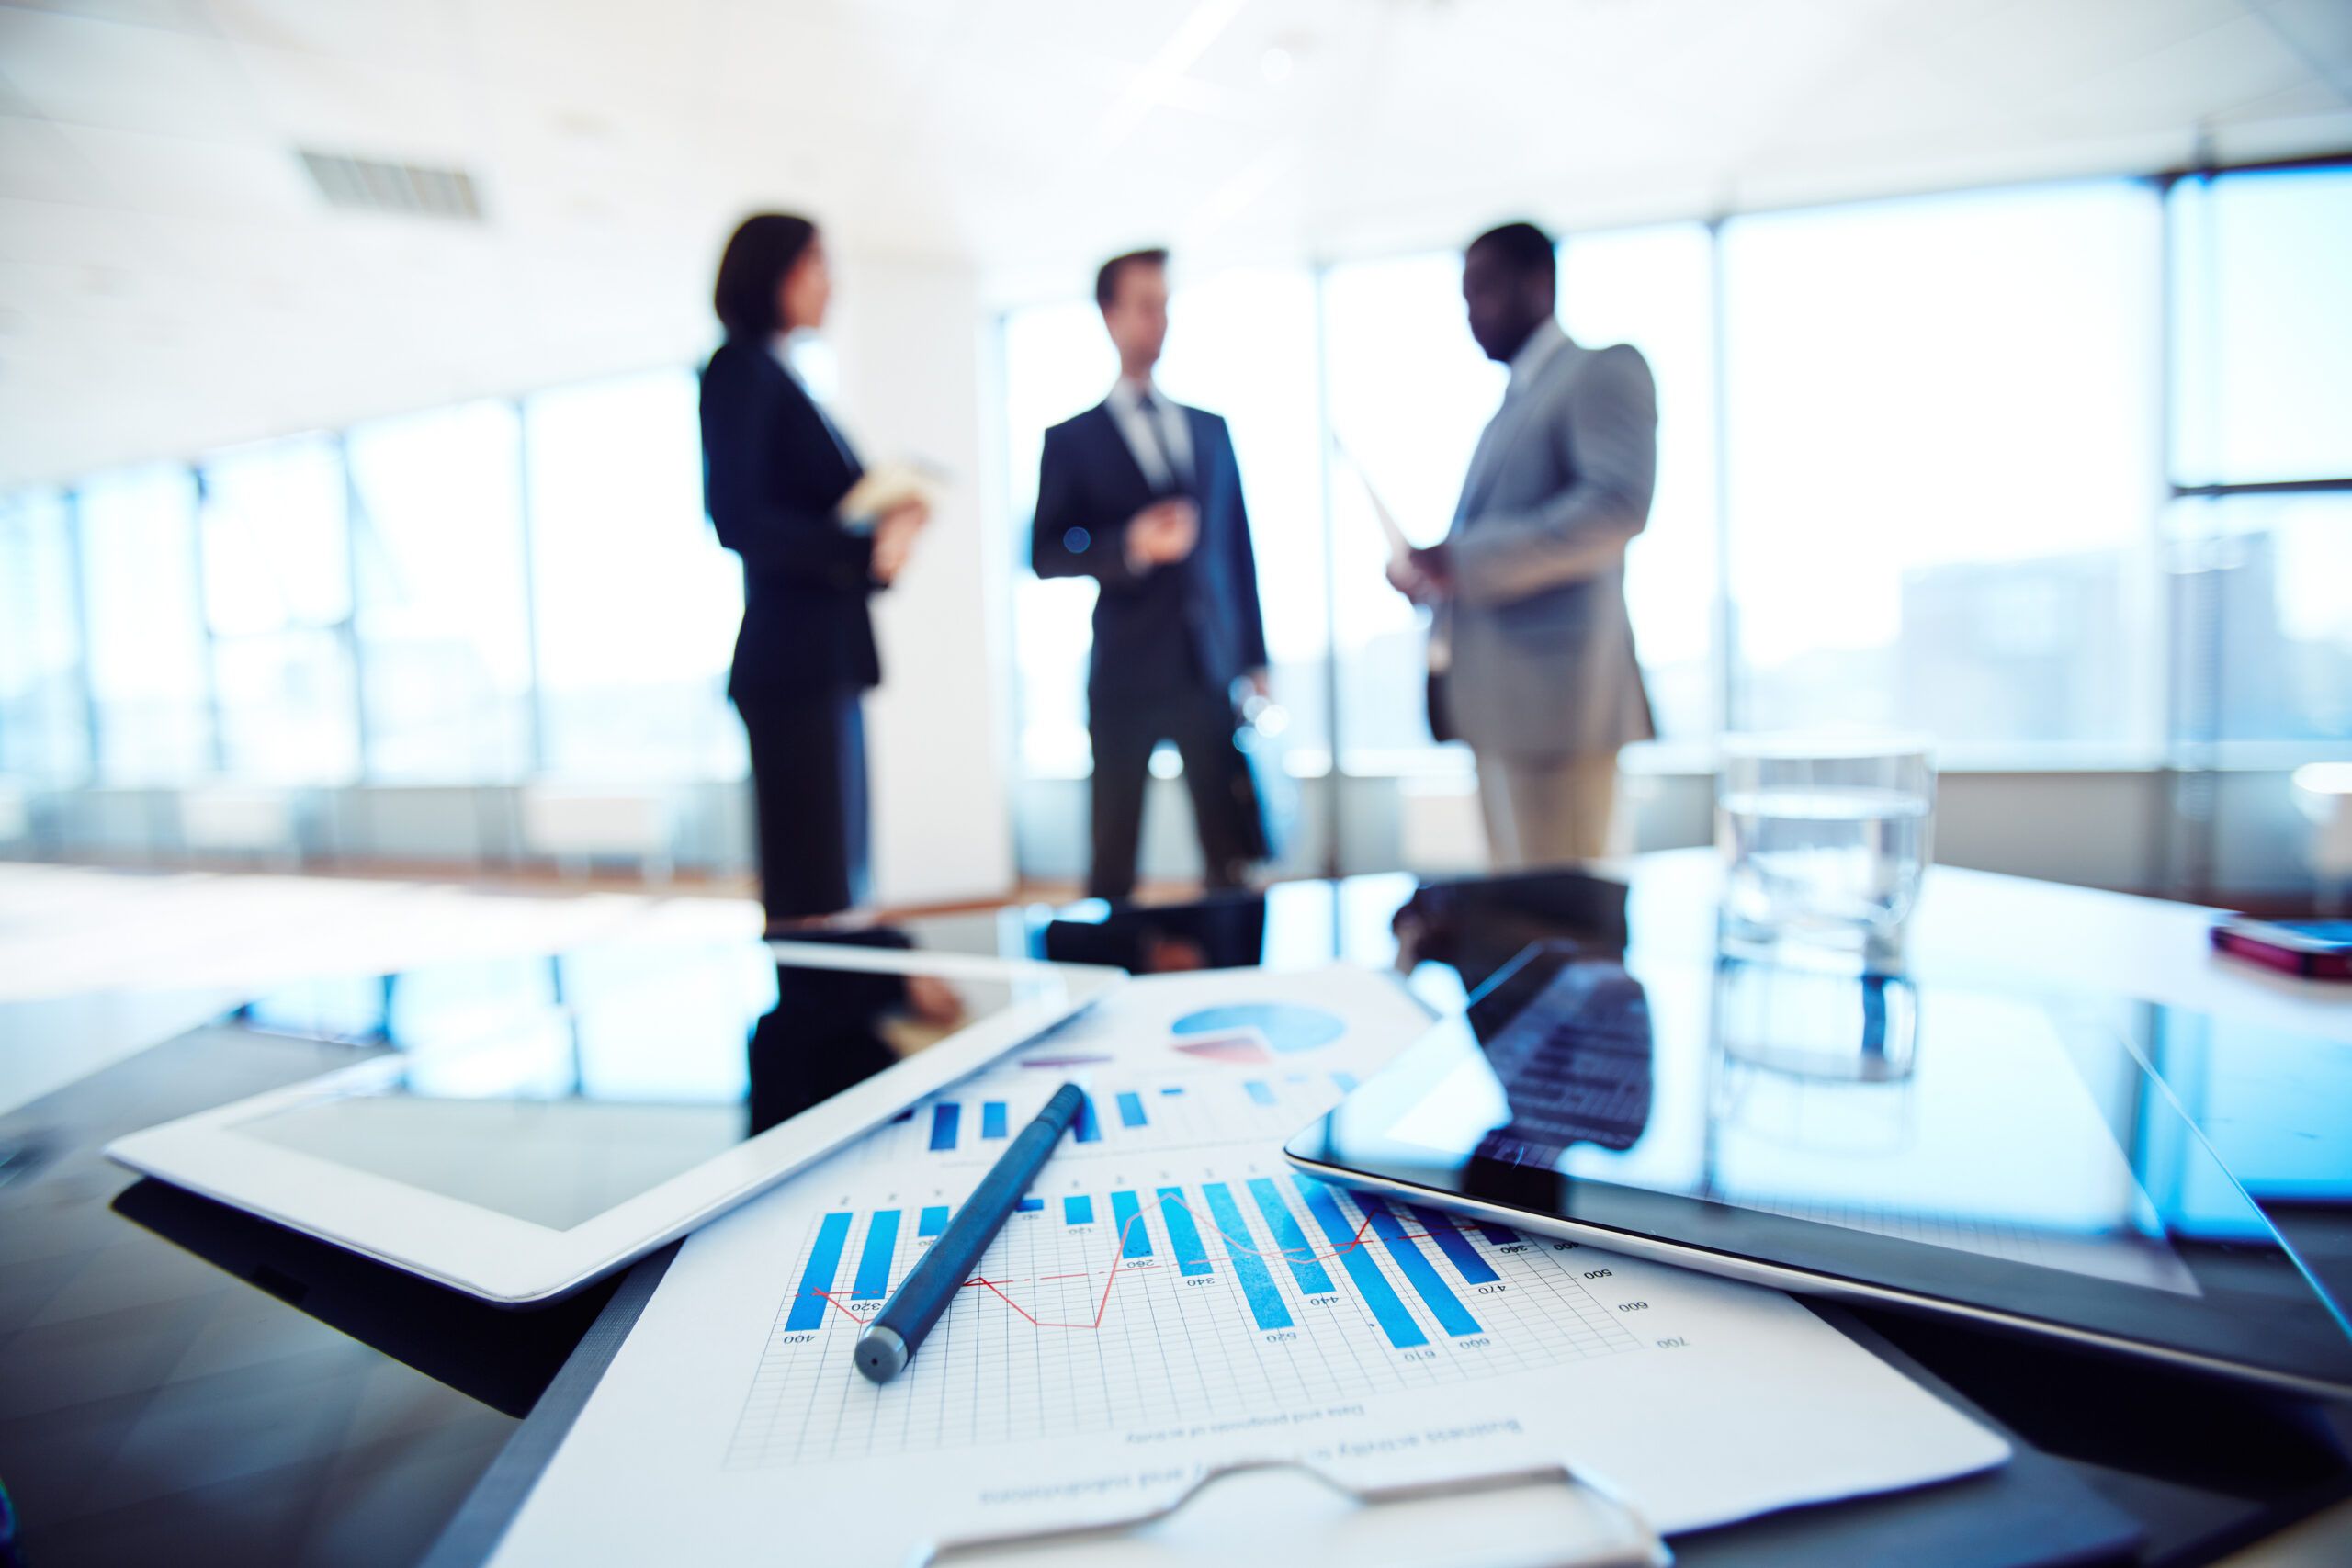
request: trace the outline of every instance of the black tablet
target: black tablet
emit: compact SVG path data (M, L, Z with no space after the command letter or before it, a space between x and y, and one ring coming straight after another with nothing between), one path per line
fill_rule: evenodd
M2109 1004L1818 974L1744 963L1648 962L1573 944L1537 944L1495 972L1453 1015L1287 1145L1290 1159L1307 1173L1550 1235L1799 1292L1917 1306L2322 1394L2352 1393L2352 1333L2154 1075L2130 1050Z

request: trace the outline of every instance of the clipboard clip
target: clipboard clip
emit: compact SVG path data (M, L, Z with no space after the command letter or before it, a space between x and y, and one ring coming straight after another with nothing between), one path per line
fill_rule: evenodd
M1674 1561L1669 1548L1634 1506L1597 1479L1558 1463L1452 1478L1372 1486L1351 1486L1313 1463L1289 1457L1231 1461L1206 1468L1173 1498L1131 1514L1077 1525L940 1538L915 1549L909 1568L992 1568L1015 1562L1046 1568L1060 1562L1094 1568L1163 1568L1200 1562L1331 1561L1365 1568L1666 1568Z

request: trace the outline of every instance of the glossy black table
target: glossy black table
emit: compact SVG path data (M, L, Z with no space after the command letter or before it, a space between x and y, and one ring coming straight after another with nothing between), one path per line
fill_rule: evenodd
M424 1553L605 1307L616 1280L539 1313L503 1313L107 1164L96 1152L113 1135L345 1065L368 1050L208 1027L165 1043L0 1119L0 1476L21 1512L28 1559L41 1564L167 1561L413 1562ZM2134 1562L2205 1562L2352 1493L2345 1412L1897 1314L1861 1312L1859 1324L2139 1525ZM1405 877L1366 877L1154 910L1015 908L901 922L922 947L1115 963L1132 969L1396 962L1399 927L1442 998L1446 967L1467 971L1553 926L1588 927L1595 912L1582 885L1469 885L1429 892ZM2352 1300L2352 1210L2312 1172L2352 1171L2352 1148L2324 1088L2351 1080L2352 1046L2268 1037L2234 1069L2227 1025L2175 1010L2149 1009L2145 1049L2194 1066L2217 1143L2251 1151L2278 1146L2276 1119L2306 1114L2321 1153L2281 1175L2265 1203L2341 1300ZM1801 1524L1783 1522L1679 1542L1688 1561L1804 1561ZM1700 941L1705 922L1679 893L1643 902L1636 881L1635 941Z

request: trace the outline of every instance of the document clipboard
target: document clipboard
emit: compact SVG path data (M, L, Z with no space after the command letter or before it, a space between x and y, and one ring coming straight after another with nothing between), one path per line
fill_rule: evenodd
M1392 562L1401 563L1409 560L1413 547L1363 466L1354 458L1334 432L1329 438L1333 454L1349 467L1355 475L1367 498L1385 537Z
M1431 739L1442 744L1457 739L1446 690L1446 677L1451 668L1451 626L1443 605L1432 611L1426 653L1426 711ZM1356 474L1386 540L1391 570L1409 565L1415 548L1361 463L1354 459L1335 433L1330 435L1331 451Z

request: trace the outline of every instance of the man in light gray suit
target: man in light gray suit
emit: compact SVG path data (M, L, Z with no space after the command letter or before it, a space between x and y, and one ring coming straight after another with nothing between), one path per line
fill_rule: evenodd
M1482 235L1464 253L1464 290L1470 331L1485 354L1510 367L1509 389L1474 453L1448 538L1392 565L1391 582L1419 602L1437 606L1431 638L1432 724L1449 723L1474 751L1492 856L1500 868L1518 868L1593 858L1606 852L1620 747L1655 735L1622 587L1626 546L1645 525L1656 481L1655 382L1644 356L1629 344L1592 350L1570 341L1555 321L1556 265L1553 241L1532 224L1513 222Z

